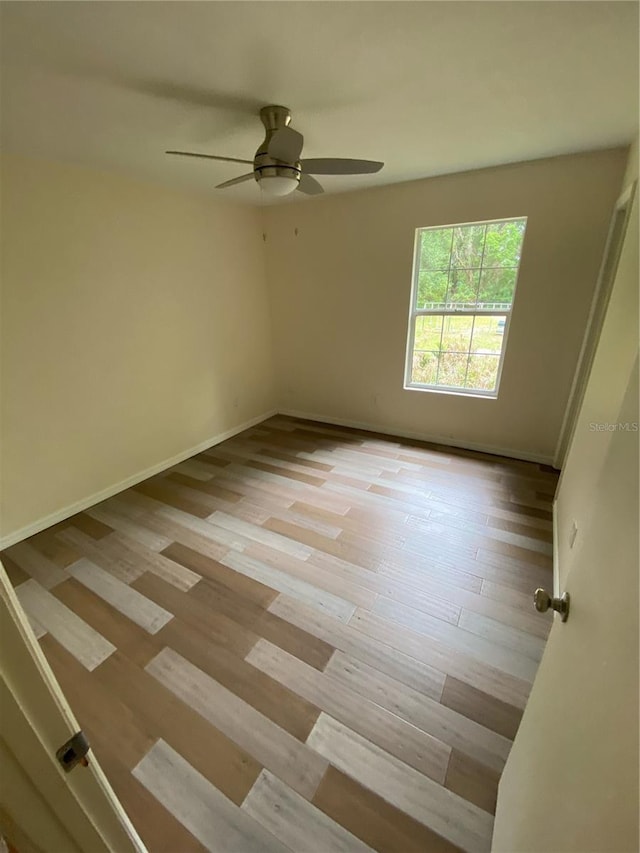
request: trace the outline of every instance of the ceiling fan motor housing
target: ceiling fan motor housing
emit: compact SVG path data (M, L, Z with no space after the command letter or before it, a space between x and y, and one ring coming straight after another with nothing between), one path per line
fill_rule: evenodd
M268 152L269 144L275 132L289 125L291 120L291 113L288 107L276 105L265 106L260 111L260 117L265 127L266 133L265 138L255 153L254 162L254 177L259 184L262 178L283 177L300 181L302 168L299 160L289 163L272 158Z

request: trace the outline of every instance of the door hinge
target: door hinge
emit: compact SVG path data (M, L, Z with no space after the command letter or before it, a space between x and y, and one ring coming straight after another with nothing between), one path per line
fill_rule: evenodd
M75 734L56 751L56 758L65 771L69 773L78 763L88 767L87 753L90 747L88 740L81 729Z

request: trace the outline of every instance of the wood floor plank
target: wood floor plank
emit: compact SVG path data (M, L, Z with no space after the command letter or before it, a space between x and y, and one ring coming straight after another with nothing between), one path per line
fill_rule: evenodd
M273 517L283 522L289 523L299 528L305 529L331 539L336 539L344 529L344 524L335 523L331 524L328 520L320 518L320 511L308 513L301 513L292 508L271 513ZM344 518L334 513L333 518L337 520ZM330 514L326 512L326 517Z
M262 545L256 544L245 549L244 554L283 571L353 604L367 608L372 607L378 594L374 591L375 581L367 571L343 563L340 568L332 566L330 571L325 564L321 566L315 561L315 554L304 560L288 556ZM363 572L367 573L370 583L364 584Z
M243 657L261 636L318 669L323 669L335 649L330 644L262 607L229 592L224 594L206 578L191 590L187 598L173 592L167 585L158 579L144 576L133 584L137 589L169 609L186 622L199 627L215 642Z
M543 640L547 638L552 622L547 618L539 619L540 614L534 611L532 605L533 597L529 598L523 594L516 605L507 597L503 602L495 596L490 596L457 587L440 580L424 577L419 582L415 578L410 582L388 581L380 587L380 594L440 618L448 616L451 622L453 611L446 609L446 605L456 607L459 621L461 608L477 613Z
M156 636L151 634L123 615L98 595L72 577L68 581L56 587L53 593L56 598L122 652L140 665L146 664L162 647Z
M317 476L289 469L284 469L275 465L262 462L256 460L252 460L247 463L249 467L255 468L259 470L285 477L311 485L316 486L321 486L324 480Z
M54 597L50 592L39 585L37 581L29 578L15 590L22 606L28 615L32 617L66 649L89 670L93 670L115 651L115 647L101 635Z
M65 541L70 542L87 558L117 578L129 584L147 571L155 574L180 589L187 590L201 579L199 575L155 552L149 550L138 541L118 532L113 533L95 545L87 536L70 528L58 535Z
M207 641L207 637L198 629L179 620L173 620L158 634L158 639L218 682L299 740L305 741L320 712L318 708L294 690L290 690L277 681L225 648Z
M337 650L324 670L334 681L343 685L363 697L375 702L409 723L463 753L467 754L488 767L501 772L510 751L511 741L435 700L392 678L379 670Z
M302 558L308 557L311 552L309 547L277 533L272 532L262 526L250 524L223 512L217 511L207 518L210 523L238 533L247 539L264 544L288 554Z
M258 639L258 634L224 615L215 611L205 602L201 601L190 593L189 597L161 579L147 573L131 584L134 588L169 611L174 613L175 617L201 631L210 643L214 643L242 657L246 654Z
M504 558L504 555L478 551L476 571L483 579L501 584L515 589L526 594L532 595L533 591L538 587L547 585L552 579L552 573L547 569L530 566L514 559Z
M26 614L27 619L32 630L36 640L40 640L47 632L45 628L32 616Z
M211 467L195 459L188 459L175 466L170 470L177 471L195 479L207 482L212 479L213 473Z
M267 607L277 595L277 591L272 588L228 567L222 563L179 543L172 543L161 552L166 557L194 571L202 577L223 585L261 607Z
M416 727L377 704L360 696L339 681L308 666L264 640L259 640L245 659L254 666L292 690L297 690L299 694L322 710L396 757L438 782L443 782L446 775L451 749L443 742Z
M206 853L206 848L133 776L128 768L124 768L106 745L98 755L101 766L121 803L125 803L128 815L133 819L135 827L148 851L158 853Z
M62 569L38 551L30 543L22 542L7 549L6 553L16 564L42 587L49 590L68 579L69 575Z
M281 594L270 606L269 611L296 626L302 627L315 636L328 642L329 638L336 648L390 675L403 683L411 686L428 696L439 700L444 683L445 673L376 639L365 635L351 627L311 609Z
M400 583L406 583L419 586L424 578L430 579L479 593L482 587L483 578L478 574L457 569L448 563L445 555L441 551L436 557L430 558L420 555L407 552L403 561L386 558L381 561L378 567L380 574ZM450 561L459 565L460 561L456 561L453 554Z
M522 709L505 702L452 676L447 675L440 702L448 707L511 740L515 737L522 715Z
M126 707L137 724L151 741L144 752L159 738L164 739L227 797L239 806L262 770L262 766L245 751L206 720L179 697L125 655L118 651L94 673L94 681L98 682L100 689L116 696ZM140 753L128 765L131 769L144 753Z
M346 623L353 615L356 609L355 605L348 601L279 570L267 564L246 555L231 552L220 559L223 564L274 589L293 597L314 608Z
M337 537L328 537L317 532L282 520L278 518L271 518L264 526L281 533L307 545L317 552L333 556L368 568L373 570L377 569L378 561L384 557L394 545L401 548L403 541L397 536L393 537L395 541L390 542L391 537L387 536L384 544L379 542L376 537L370 534L366 536L344 529L340 531Z
M464 850L477 852L490 850L493 824L492 818L484 811L409 767L327 715L321 714L308 739L308 744L346 774L361 780L378 795Z
M134 769L133 774L208 850L224 850L233 853L261 853L266 850L275 853L287 853L287 848L269 833L264 831L252 818L232 803L164 741L159 740Z
M517 628L504 624L493 618L463 608L458 625L462 629L506 647L537 662L541 659L545 644L543 640Z
M537 670L537 660L533 660L529 656L486 638L486 634L491 632L486 626L483 633L479 633L483 627L478 616L476 622L473 615L467 616L467 622L477 629L473 632L400 603L380 596L371 611L383 620L418 634L423 634L466 656L477 659L491 666L517 678L532 682ZM355 612L352 623L366 632L371 624L375 622L370 613L360 608Z
M500 773L487 767L466 754L454 749L451 754L445 782L446 788L452 791L490 814L495 814Z
M112 529L124 534L152 551L161 551L171 543L171 539L153 532L139 523L135 523L125 516L118 513L114 510L112 504L108 509L103 505L99 505L88 510L88 513L91 517L109 524Z
M353 502L337 494L318 489L310 491L301 484L290 481L270 477L262 472L254 470L250 472L246 469L239 466L232 465L224 470L224 478L217 480L230 487L234 486L240 490L247 488L251 489L254 494L262 492L270 496L274 494L289 499L292 503L298 500L302 500L318 508L344 514L349 510Z
M209 484L212 480L206 483L175 471L170 473L165 472L162 476L163 485L186 502L206 508L210 514L216 511L229 509L229 502L213 494Z
M326 814L380 853L446 853L451 853L460 849L384 799L334 767L330 765L313 799L313 803Z
M186 703L296 791L310 800L327 766L327 762L245 702L223 687L171 649L166 648L147 665L146 670L165 686L182 698Z
M56 535L56 527L52 527L47 529L36 535L29 538L25 543L32 546L41 554L61 569L66 569L67 566L74 562L82 556L77 550L59 540Z
M155 514L163 506L157 502L149 501L149 505L140 506L138 499L144 496L131 492L123 494L118 506L118 511L123 513L144 530L160 536L164 539L164 545L160 548L154 548L150 550L161 550L169 545L172 541L176 541L213 559L218 559L229 551L228 546L219 543L180 522L184 520L185 516L180 516L178 522L166 515ZM192 519L197 523L200 519Z
M25 581L29 579L30 575L26 572L14 561L9 557L6 551L0 553L0 559L10 581L14 588Z
M424 635L406 629L366 611L359 611L349 625L372 638L388 644L410 656L445 673L450 673L479 689L484 689L505 702L524 709L531 687L530 682L452 647L445 643L432 637L426 643Z
M295 463L309 468L327 472L331 470L332 466L328 464L311 459L306 458L304 454L292 454L268 448L261 449L261 454L272 458Z
M98 540L103 538L113 532L113 528L107 524L100 521L94 518L87 512L81 512L67 520L69 524L94 539Z
M550 525L544 526L533 526L532 525L494 516L488 516L488 527L517 533L521 535L540 539L548 543L552 543L552 531Z
M508 597L502 602L494 596L484 595L452 585L443 580L424 575L419 578L413 577L402 583L398 579L380 578L378 591L381 595L455 624L459 622L461 609L465 609L488 617L504 625L516 628L542 640L546 640L551 624L549 619L539 619L531 604L532 600L523 595L521 601L516 608ZM519 604L526 603L526 610Z
M133 554L133 558L144 571L151 573L166 581L180 590L187 591L197 584L201 576L188 568L166 557L162 554L150 551L138 541L130 538L124 534L114 533L109 539L109 544L114 543L119 549L123 548Z
M178 486L161 480L148 480L136 485L132 488L141 494L154 499L162 503L198 518L205 518L212 511L203 500L194 500L184 496Z
M89 536L69 526L56 535L60 540L70 545L84 557L92 561L120 580L127 584L139 577L145 570L133 552L121 546L108 536L109 542L103 540L98 544Z
M83 557L82 559L68 567L67 571L80 583L88 588L149 633L154 634L173 618L173 614L164 609L129 586Z
M300 500L292 504L291 509L299 519L303 518L328 525L335 530L349 531L363 535L368 535L381 544L398 545L404 540L403 526L407 517L406 513L395 512L389 508L384 512L377 512L373 509L363 511L353 507L344 515L320 509Z
M288 490L288 492L297 491L298 493L307 491L307 485L296 477L289 477L285 476L287 472L273 466L273 471L266 471L261 465L247 465L245 459L239 459L226 467L224 471L226 477L234 477L239 476L243 478L247 477L253 480L261 481L269 485L269 487L278 486Z
M180 509L169 506L163 506L157 510L156 514L159 518L167 520L188 529L213 542L219 547L224 547L224 554L231 550L241 551L253 541L237 530L233 530L228 527L224 527L209 521L210 513L203 518L196 517ZM177 541L182 541L177 535Z
M283 783L266 769L260 775L241 807L275 837L279 838L289 849L298 853L312 853L312 851L336 851L340 853L371 853L371 848L357 838Z

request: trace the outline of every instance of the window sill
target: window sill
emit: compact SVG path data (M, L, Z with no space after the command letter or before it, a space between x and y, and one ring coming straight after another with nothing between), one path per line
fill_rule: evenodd
M498 396L497 392L493 393L465 390L458 390L443 388L427 387L418 385L404 384L404 390L409 391L415 391L419 392L463 397L496 401Z

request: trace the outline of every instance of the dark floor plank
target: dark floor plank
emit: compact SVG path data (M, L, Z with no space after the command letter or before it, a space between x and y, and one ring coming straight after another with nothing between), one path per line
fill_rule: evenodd
M521 710L498 699L447 674L441 699L441 703L488 728L512 740L515 736L522 716Z
M495 815L499 779L501 774L487 767L459 750L453 749L450 758L445 781L445 787L490 813Z
M333 767L329 767L324 776L313 799L313 804L375 850L384 853L451 853L459 849L425 826L399 810L365 787Z

